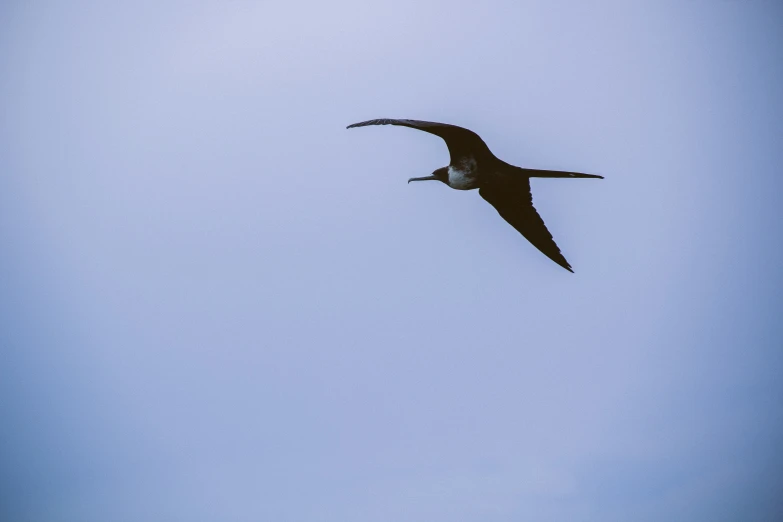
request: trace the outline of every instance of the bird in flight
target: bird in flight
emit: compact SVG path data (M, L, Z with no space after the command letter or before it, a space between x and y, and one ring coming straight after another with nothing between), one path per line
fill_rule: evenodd
M431 176L408 179L408 184L412 181L435 180L440 181L457 190L479 189L479 194L497 210L499 214L541 252L562 267L573 273L572 268L563 255L533 205L530 183L530 177L551 178L592 178L603 179L603 176L571 172L520 168L504 162L496 157L481 138L474 132L455 125L407 119L375 119L349 125L347 129L375 125L393 125L409 127L430 133L440 137L446 142L450 155L450 165L435 170Z

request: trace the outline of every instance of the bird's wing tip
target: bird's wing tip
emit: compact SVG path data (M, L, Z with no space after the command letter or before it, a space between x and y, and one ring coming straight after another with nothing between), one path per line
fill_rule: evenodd
M386 118L379 118L360 122L349 125L346 128L348 129L358 127L377 125L387 125L391 124L396 125L402 124L399 122L409 121L407 120L402 120Z

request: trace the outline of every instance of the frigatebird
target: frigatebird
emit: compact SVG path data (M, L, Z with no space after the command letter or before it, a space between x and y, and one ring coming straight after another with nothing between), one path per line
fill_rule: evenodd
M348 128L376 125L393 125L409 127L430 133L440 137L446 142L450 155L450 165L435 170L431 176L408 179L408 184L412 181L437 180L456 190L470 190L478 188L481 196L494 207L503 218L544 254L560 266L573 273L572 268L563 255L533 205L530 183L530 177L551 178L592 178L603 179L603 176L574 172L521 168L506 163L495 156L481 138L472 131L455 125L433 122L405 119L375 119L349 125Z

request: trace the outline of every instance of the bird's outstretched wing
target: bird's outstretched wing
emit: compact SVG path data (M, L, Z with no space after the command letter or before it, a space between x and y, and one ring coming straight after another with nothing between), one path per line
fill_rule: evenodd
M554 240L533 205L529 177L505 177L501 179L495 179L479 189L479 194L497 210L500 215L529 241L545 255L567 270L573 272L572 268L560 251Z
M433 122L405 119L375 119L349 125L347 129L375 125L393 125L409 127L430 133L441 137L446 143L452 158L456 159L468 155L480 157L490 152L483 140L473 131L455 125Z

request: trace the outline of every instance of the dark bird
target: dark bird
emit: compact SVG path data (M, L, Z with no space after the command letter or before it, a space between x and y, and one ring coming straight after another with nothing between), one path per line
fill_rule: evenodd
M456 125L405 119L376 119L350 125L346 128L389 124L413 128L439 136L446 142L450 155L450 165L435 170L431 176L408 179L408 184L412 181L435 180L440 181L457 190L470 190L478 188L480 195L496 209L501 216L546 256L567 270L573 272L572 268L563 255L533 205L530 183L530 177L551 178L603 178L602 176L572 172L520 168L504 162L496 157L481 138L474 132Z

